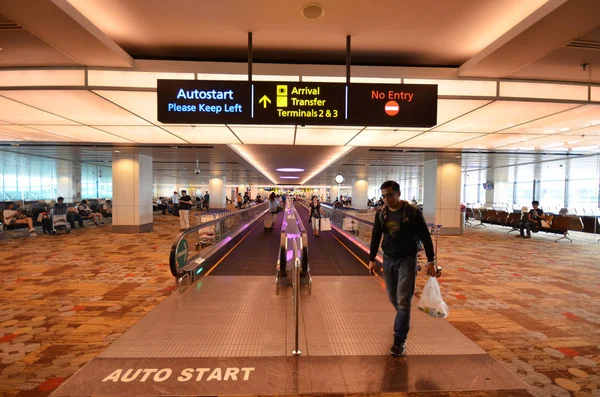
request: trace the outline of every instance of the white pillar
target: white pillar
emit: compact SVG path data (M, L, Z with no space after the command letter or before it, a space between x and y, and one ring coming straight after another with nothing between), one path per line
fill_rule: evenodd
M427 222L441 225L440 234L455 235L460 234L460 198L461 164L460 159L456 159L452 157L440 157L431 159L425 161L424 172L425 185L424 188L423 213Z
M153 228L153 221L152 184L153 180L152 171L152 157L136 153L113 153L113 200L112 231L118 233L136 233L151 232Z
M352 207L358 209L368 209L368 184L366 180L362 179L353 179L352 200Z
M209 202L210 208L220 209L224 209L226 207L225 198L227 193L226 182L226 177L212 177L209 181L209 192L210 198Z
M333 203L336 199L337 197L339 200L340 193L338 185L332 185L330 189L330 202L332 202Z
M485 203L486 207L490 208L493 207L494 201L494 190L487 190L486 188L485 193ZM494 170L490 168L486 171L486 181L482 181L482 183L486 182L490 182L493 183L494 181ZM481 189L481 186L477 187Z
M75 166L71 161L57 160L56 164L57 186L58 189L56 197L51 198L55 200L59 196L64 198L66 203L72 203L76 197L75 190L75 180L79 181L79 191L81 186L81 170L80 166Z

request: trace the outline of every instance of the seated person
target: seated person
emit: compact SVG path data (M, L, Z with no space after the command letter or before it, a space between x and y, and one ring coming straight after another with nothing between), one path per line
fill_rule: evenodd
M112 216L112 200L106 200L102 208L102 209L106 215L107 216Z
M539 201L532 201L533 210L532 208L527 215L522 218L518 225L521 234L516 237L527 238L531 238L531 232L537 232L537 228L541 225L541 220L546 218L544 217L543 210L539 208ZM525 236L524 232L525 228L527 231L527 235Z
M79 213L83 219L93 219L95 224L96 225L100 224L104 224L101 213L95 212L86 204L88 204L87 200L83 200L77 208Z
M56 203L54 204L53 209L59 209L63 211L67 214L67 220L70 224L71 228L74 229L75 227L75 221L77 221L80 227L85 227L83 223L83 219L76 210L73 210L72 208L68 208L66 203L64 203L64 197L58 197Z
M38 235L35 233L35 229L33 226L33 222L31 217L28 217L24 214L15 209L15 204L12 202L8 202L6 207L3 211L3 215L4 223L9 226L21 224L26 225L30 228L28 230L32 238Z

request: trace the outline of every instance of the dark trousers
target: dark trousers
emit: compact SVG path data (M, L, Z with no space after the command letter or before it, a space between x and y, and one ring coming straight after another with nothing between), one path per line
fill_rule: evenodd
M406 342L410 327L410 315L412 299L414 294L417 271L417 254L397 259L392 259L384 256L383 263L383 268L388 298L396 310L396 315L394 325L394 336L395 342L402 343Z
M77 221L80 227L83 227L84 226L83 219L79 214L70 213L68 214L67 215L67 220L70 224L71 228L75 228L75 221Z
M526 221L520 221L518 225L518 226L520 230L520 235L524 237L524 230L527 230L527 236L531 237L531 231L536 232L537 230L536 226L538 226L533 222L528 220Z

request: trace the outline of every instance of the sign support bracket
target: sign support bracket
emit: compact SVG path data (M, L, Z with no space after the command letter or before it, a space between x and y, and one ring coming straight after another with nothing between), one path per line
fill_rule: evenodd
M350 84L351 66L351 36L347 34L346 39L346 84Z
M248 80L251 84L252 82L252 76L253 56L253 34L252 32L248 32Z

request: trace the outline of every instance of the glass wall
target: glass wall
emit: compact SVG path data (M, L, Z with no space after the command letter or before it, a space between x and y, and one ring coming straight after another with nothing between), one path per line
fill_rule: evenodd
M502 167L495 170L494 189L494 206L518 209L525 207L531 207L532 200L539 200L541 208L548 212L558 213L561 208L568 208L568 213L577 214L587 214L598 213L600 206L600 155L594 155L547 161L510 167ZM462 193L463 204L485 203L485 191L481 189L483 171L463 172Z
M84 198L112 198L112 168L87 164L79 164L66 161L4 152L0 152L0 201L43 201L55 199L59 196L63 196L66 202L71 202Z

